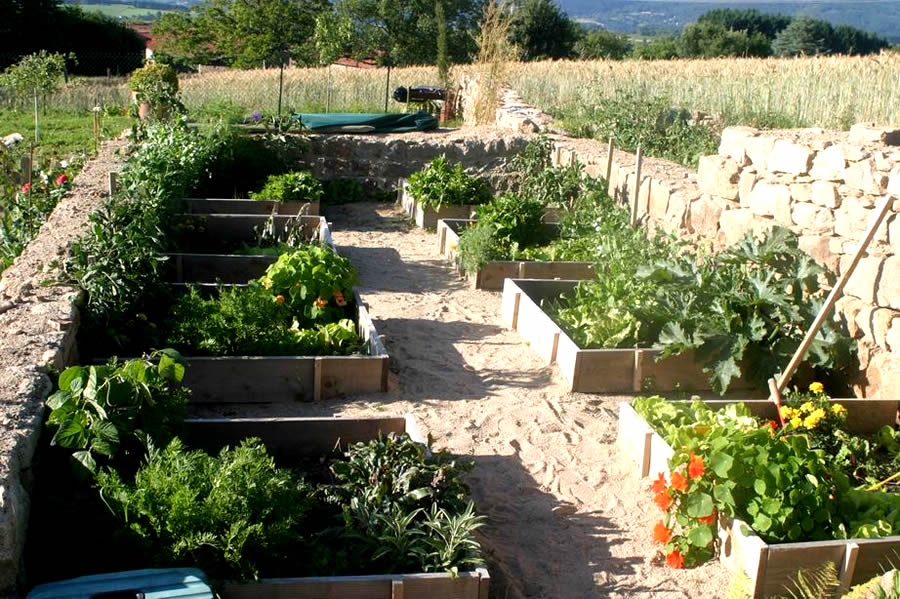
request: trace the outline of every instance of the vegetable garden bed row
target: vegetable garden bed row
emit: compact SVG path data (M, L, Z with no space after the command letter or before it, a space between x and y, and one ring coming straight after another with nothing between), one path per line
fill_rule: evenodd
M492 291L502 291L505 279L555 279L576 280L591 279L596 276L594 264L588 262L566 261L506 261L494 260L485 264L474 276L469 274L468 278L474 288ZM457 262L457 250L461 233L472 224L478 222L473 219L451 219L443 218L438 221L437 231L440 255L453 263Z
M900 551L900 535L877 538L858 538L803 542L766 543L743 521L720 514L718 519L719 559L729 570L748 576L750 596L754 599L783 595L791 591L796 584L798 571L816 571L829 563L835 565L841 592L846 592L851 586L864 583L883 573L885 567L895 563ZM660 475L670 479L669 460L676 452L629 403L620 402L617 446L625 458L636 463L641 477ZM843 406L846 410L846 431L856 433L874 433L886 425L893 427L897 417L898 401L892 400L852 399L832 399L830 404ZM751 414L763 420L772 420L778 417L775 404L768 400L745 400L740 403L746 406ZM738 402L734 400L708 400L703 403L715 410Z
M501 308L503 322L522 336L547 364L557 364L568 381L571 391L590 393L617 392L638 392L648 387L658 391L689 390L710 390L708 379L694 360L692 351L658 361L659 350L647 349L583 349L543 310L542 303L574 289L578 281L554 280L505 279ZM745 383L738 381L733 384L734 389L753 389Z
M185 211L191 214L225 214L258 215L317 216L321 214L320 200L308 201L285 201L242 199L198 198L184 198Z

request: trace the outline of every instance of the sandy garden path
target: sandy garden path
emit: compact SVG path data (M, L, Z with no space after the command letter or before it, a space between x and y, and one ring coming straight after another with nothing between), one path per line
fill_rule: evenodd
M660 514L649 498L649 483L639 481L632 471L616 461L616 397L568 393L559 385L560 375L540 362L516 333L506 330L499 318L500 294L470 289L438 255L436 235L409 226L402 212L390 204L360 203L328 209L336 245L357 267L375 325L384 338L391 357L390 393L291 407L291 415L400 413L413 412L425 432L434 436L436 447L474 458L476 465L469 479L478 510L489 519L480 534L492 580L492 597L566 599L613 597L723 597L728 586L728 576L717 563L691 571L673 571L653 564L650 528Z

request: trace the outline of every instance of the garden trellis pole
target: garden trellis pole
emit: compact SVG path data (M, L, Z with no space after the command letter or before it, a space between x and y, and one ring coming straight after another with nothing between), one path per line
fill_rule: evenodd
M828 296L824 304L806 334L800 345L783 372L778 378L776 388L779 393L784 390L809 348L817 333L839 297L861 258L870 244L878 228L884 219L894 200L894 196L888 195L882 201L874 210L874 214L851 262L838 279Z
M613 163L613 158L615 146L614 137L610 135L608 145L608 152L606 170L606 181L609 186L611 175Z

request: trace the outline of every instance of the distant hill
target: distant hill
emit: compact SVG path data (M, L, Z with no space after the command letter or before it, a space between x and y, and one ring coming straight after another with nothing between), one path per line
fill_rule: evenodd
M690 0L556 0L570 16L586 23L592 23L613 31L651 33L680 31L686 24L693 22L704 12L717 8L757 9L763 12L779 13L791 16L801 14L828 21L834 24L844 24L881 35L893 43L900 43L900 0L802 0L764 1L706 0L701 2Z

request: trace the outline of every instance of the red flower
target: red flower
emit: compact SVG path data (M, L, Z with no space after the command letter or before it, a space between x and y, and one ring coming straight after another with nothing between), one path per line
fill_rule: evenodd
M667 492L663 492L655 495L653 500L659 508L663 511L667 511L671 507L673 500Z
M55 181L57 185L63 185L69 182L69 180L66 174L62 174L57 177Z
M315 301L315 306L320 309L324 308L327 305L328 301L322 298L317 298Z
M764 427L769 426L772 430L773 431L777 431L778 426L777 422L773 420L769 420L762 426Z
M689 457L688 474L691 479L698 479L704 474L704 463L702 457L698 456L691 452Z
M346 301L344 295L342 291L338 290L333 293L333 296L335 299L336 304L340 307L346 306Z
M654 541L660 544L664 544L668 543L671 539L671 530L665 526L664 522L661 520L656 523L653 529L653 537Z
M26 183L21 186L21 191L24 193L28 193L30 192L32 188L32 184L30 183Z
M670 553L666 557L666 565L672 568L677 569L683 569L683 557L677 548Z
M276 303L279 304L283 304L285 301L285 297L282 295L277 295L275 298Z
M708 524L715 522L716 518L716 515L715 510L710 516L697 518L697 521L701 523Z
M683 492L687 490L688 484L688 480L679 472L673 472L671 476L671 480L672 488L678 491Z
M652 492L656 494L662 493L667 490L667 482L664 473L660 472L658 476L658 479L654 481L651 487Z

